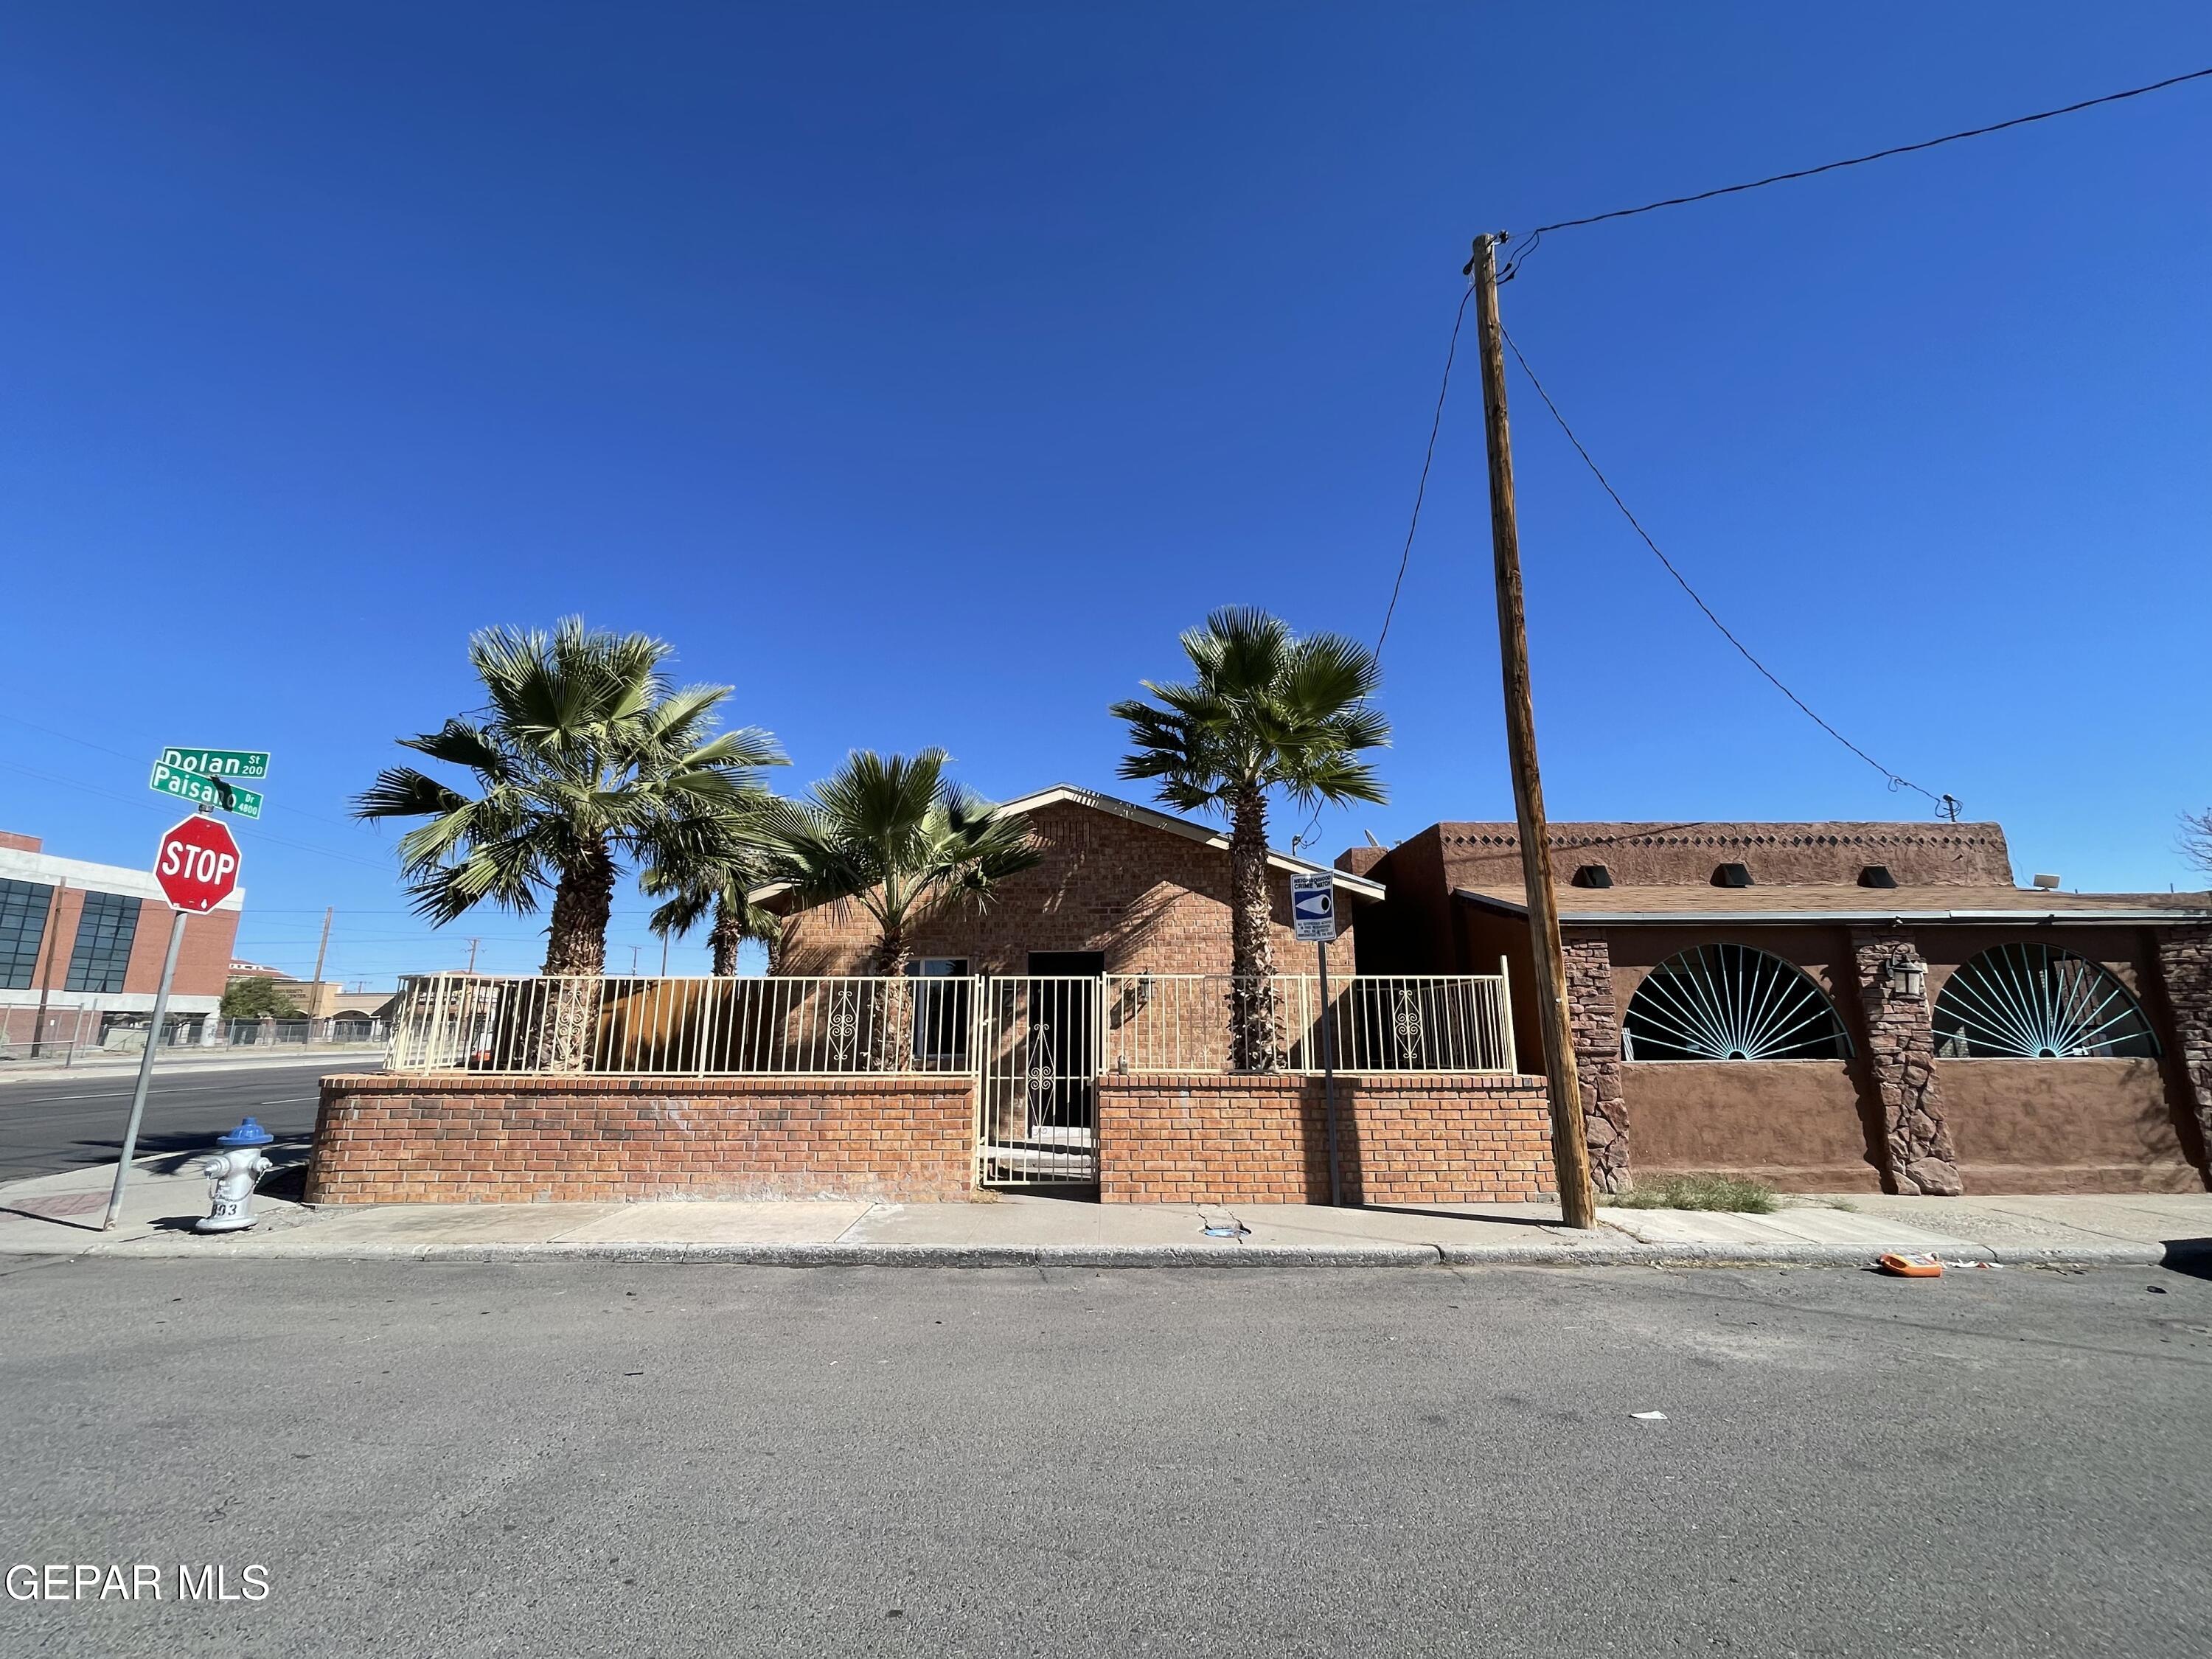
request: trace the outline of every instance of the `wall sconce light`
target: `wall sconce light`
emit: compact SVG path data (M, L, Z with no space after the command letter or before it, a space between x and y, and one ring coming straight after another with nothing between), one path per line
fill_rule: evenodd
M1154 982L1152 975L1148 970L1139 975L1135 987L1135 1006L1140 1010L1148 1006L1152 996Z
M1889 959L1885 964L1884 974L1886 988L1892 996L1907 999L1919 999L1925 996L1925 964L1911 958L1899 957Z

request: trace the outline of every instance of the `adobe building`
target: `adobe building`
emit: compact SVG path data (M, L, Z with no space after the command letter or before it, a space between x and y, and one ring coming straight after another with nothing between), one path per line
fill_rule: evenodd
M1577 1051L1595 1170L1615 1191L1637 1175L1708 1169L1752 1174L1787 1191L2011 1192L2201 1191L2212 1111L2212 894L2084 894L2015 885L2003 832L1996 823L1579 823L1550 826ZM1540 1054L1517 830L1512 823L1443 823L1389 849L1354 848L1339 864L1385 884L1388 898L1362 916L1361 962L1373 971L1509 972L1522 1054Z
M148 1028L167 943L171 911L150 872L46 854L37 837L0 831L0 1044L63 1043L96 1045L117 1031ZM240 887L208 915L188 917L169 1004L169 1019L184 1027L187 1041L198 1036L218 1011L242 909L244 890Z

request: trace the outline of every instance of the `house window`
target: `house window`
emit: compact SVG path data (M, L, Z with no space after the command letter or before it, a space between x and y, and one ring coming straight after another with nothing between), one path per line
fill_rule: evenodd
M2118 978L2100 965L2063 949L2039 944L2010 943L1983 951L1952 974L1936 1000L1932 1018L1937 1055L1943 1058L2155 1058L2160 1051L2138 1004Z
M137 898L94 892L85 895L66 981L66 990L112 994L123 989L126 967L135 939L141 902Z
M910 1051L916 1060L963 1067L967 1062L970 1006L970 965L967 958L933 957L910 961L904 970L908 976L924 981L913 988L914 1023Z
M1804 971L1777 956L1737 944L1697 946L1672 957L1655 969L1632 997L1624 1017L1623 1054L1627 1060L1730 1060L1841 1059L1851 1053L1844 1030L1826 996Z
M12 880L0 880L0 988L25 989L33 986L53 890L51 885Z

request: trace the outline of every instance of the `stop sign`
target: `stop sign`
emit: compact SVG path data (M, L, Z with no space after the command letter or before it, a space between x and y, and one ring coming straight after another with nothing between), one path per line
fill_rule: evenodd
M212 910L236 888L240 862L238 846L225 823L210 814L193 814L169 830L161 838L153 873L169 902L176 910L200 914Z

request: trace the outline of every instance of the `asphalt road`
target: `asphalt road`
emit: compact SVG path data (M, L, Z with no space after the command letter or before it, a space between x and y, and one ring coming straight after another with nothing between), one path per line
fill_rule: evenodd
M153 1564L165 1601L0 1601L0 1653L522 1655L1562 1655L2200 1656L2210 1650L2212 1284L2166 1271L1987 1270L1905 1282L1839 1270L908 1271L607 1264L209 1263L94 1260L18 1264L0 1276L1 1564ZM178 1604L175 1563L265 1569L265 1601Z
M327 1073L377 1068L380 1058L372 1052L279 1064L222 1062L166 1069L157 1059L138 1147L143 1155L191 1155L210 1150L213 1139L252 1114L279 1137L307 1136L313 1129L317 1105L317 1079ZM106 1067L0 1081L0 1182L115 1160L119 1150L137 1073L129 1067Z

